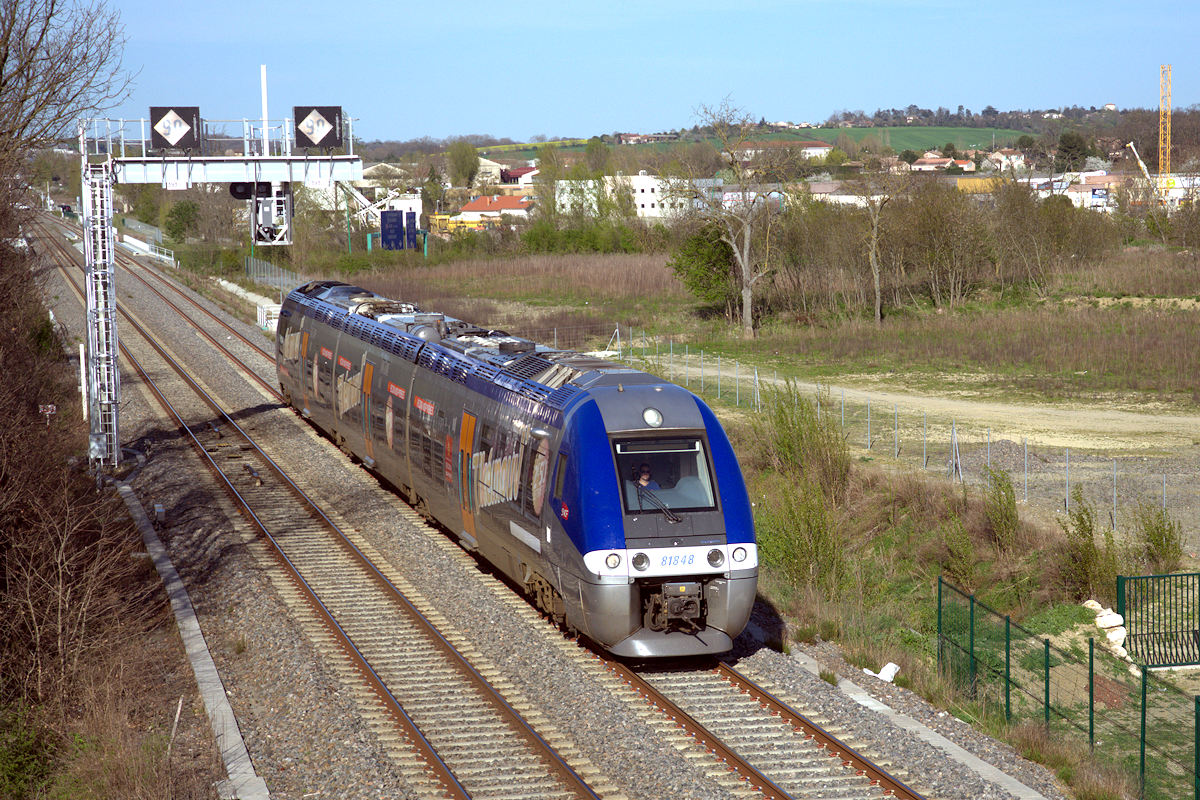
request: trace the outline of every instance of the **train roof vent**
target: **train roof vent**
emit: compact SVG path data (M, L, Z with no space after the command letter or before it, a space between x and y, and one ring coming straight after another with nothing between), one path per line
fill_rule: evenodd
M523 379L532 379L545 372L553 366L550 362L538 355L531 354L510 363L504 367L504 372Z
M560 387L548 396L545 401L547 405L560 410L564 409L572 397L573 397L581 391L578 387L568 384Z
M383 347L390 352L403 358L408 361L415 362L422 345L421 341L403 334L388 330L383 332Z
M468 362L454 354L439 347L428 346L421 350L417 359L418 364L453 380L465 383L466 377L472 365Z
M498 368L492 365L480 362L478 362L474 365L473 374L485 381L494 383L500 372Z

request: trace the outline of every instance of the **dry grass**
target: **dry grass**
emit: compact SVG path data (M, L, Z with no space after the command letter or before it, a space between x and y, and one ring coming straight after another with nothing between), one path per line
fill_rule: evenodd
M1153 247L1128 247L1119 252L1081 267L1071 273L1060 276L1056 282L1055 290L1088 295L1182 298L1200 296L1200 253L1189 251L1176 251Z
M1087 746L1075 738L1049 734L1043 725L1025 724L1008 729L1004 736L1023 756L1048 766L1071 787L1077 800L1121 800L1137 796L1136 788L1125 772L1115 767L1101 763L1089 754Z
M1200 336L1200 311L1048 304L1040 307L985 313L946 314L889 319L882 327L856 319L831 328L814 327L770 333L759 346L791 354L814 366L837 363L850 370L896 372L919 375L961 371L984 371L997 386L1046 395L1070 395L1099 391L1142 392L1200 398L1200 352L1192 345Z

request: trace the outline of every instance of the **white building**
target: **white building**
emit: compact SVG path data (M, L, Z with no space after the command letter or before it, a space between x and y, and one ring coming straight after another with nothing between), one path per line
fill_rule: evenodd
M590 180L561 180L556 182L555 189L556 204L560 213L580 213L592 215L597 212L598 201L601 197L619 206L624 203L631 203L633 212L640 218L662 218L682 213L689 203L685 198L671 196L670 183L661 177L647 174L643 171L635 176L604 176L602 181Z

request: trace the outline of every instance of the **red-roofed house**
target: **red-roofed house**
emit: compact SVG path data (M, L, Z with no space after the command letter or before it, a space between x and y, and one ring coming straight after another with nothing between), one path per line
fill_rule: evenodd
M533 201L527 196L489 195L484 195L473 200L462 207L459 217L463 220L470 221L480 221L486 218L498 218L505 214L516 217L527 217Z

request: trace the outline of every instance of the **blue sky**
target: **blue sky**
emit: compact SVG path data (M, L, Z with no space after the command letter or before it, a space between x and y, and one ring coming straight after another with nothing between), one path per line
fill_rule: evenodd
M261 116L260 65L266 63L271 118L290 116L293 105L342 105L355 120L355 138L388 139L484 134L527 140L534 135L586 136L617 131L649 132L693 125L700 105L717 105L725 98L754 117L819 123L835 111L907 106L1021 109L1071 105L1158 108L1159 64L1173 64L1173 105L1178 109L1200 102L1200 51L1191 40L1200 23L1200 4L1187 2L1016 2L986 6L954 0L829 0L721 3L706 0L590 3L488 2L311 3L306 1L166 3L143 0L108 0L120 13L126 31L125 66L138 73L130 99L106 116L145 117L151 105L199 105L203 118L229 120Z

